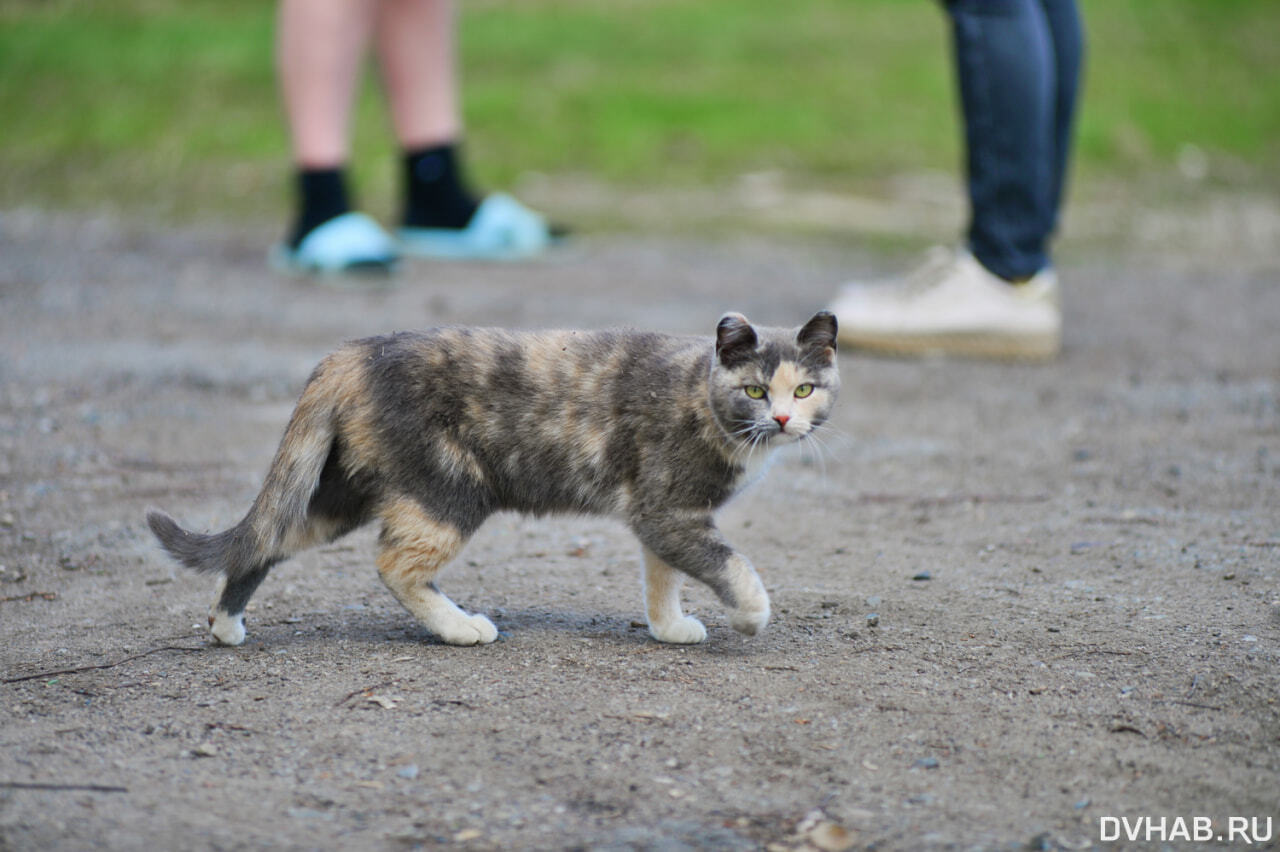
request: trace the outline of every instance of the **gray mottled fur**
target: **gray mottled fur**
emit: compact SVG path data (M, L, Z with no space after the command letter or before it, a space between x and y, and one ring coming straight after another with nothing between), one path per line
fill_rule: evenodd
M768 601L749 563L736 554L714 525L712 514L738 490L755 462L775 446L804 438L827 418L838 391L834 316L821 312L799 330L755 328L737 313L721 319L715 339L630 332L515 332L495 329L447 328L364 339L347 344L318 365L299 401L260 494L243 521L213 535L187 532L162 512L149 512L148 523L167 551L185 566L226 578L213 612L237 620L270 566L303 548L334 539L373 519L383 520L383 548L401 548L380 565L385 581L418 614L407 594L440 595L432 583L438 567L495 511L602 514L619 517L631 527L660 573L665 565L708 584L731 610L751 609L738 628L753 633L768 617ZM766 399L752 399L744 389L751 385L769 389ZM430 562L408 580L393 579L416 571L412 558ZM803 400L792 388L813 385Z

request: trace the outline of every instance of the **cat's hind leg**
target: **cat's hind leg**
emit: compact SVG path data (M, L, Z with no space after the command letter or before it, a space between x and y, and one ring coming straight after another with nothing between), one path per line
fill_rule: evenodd
M266 567L231 578L225 576L219 579L215 600L209 614L209 623L212 635L218 643L230 646L238 646L244 642L246 634L244 623L244 611L249 600L253 593L268 573Z
M650 635L658 641L677 644L693 644L705 641L707 634L705 627L697 618L684 614L681 605L680 592L684 575L667 564L646 547L643 546L645 603Z
M390 503L381 513L383 523L377 564L380 577L396 598L429 630L447 644L467 646L492 643L497 637L497 628L483 615L465 613L436 587L434 580L440 569L461 550L467 537L454 526L430 516L416 500L401 498Z

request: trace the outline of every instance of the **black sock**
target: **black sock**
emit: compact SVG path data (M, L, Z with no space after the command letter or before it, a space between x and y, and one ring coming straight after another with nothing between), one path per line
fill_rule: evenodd
M294 249L310 231L331 219L350 211L343 167L326 169L301 169L298 173L298 217L289 239L289 243Z
M465 185L462 178L459 150L453 143L439 146L406 151L404 157L404 204L403 225L410 227L461 229L469 223L478 206L478 202Z

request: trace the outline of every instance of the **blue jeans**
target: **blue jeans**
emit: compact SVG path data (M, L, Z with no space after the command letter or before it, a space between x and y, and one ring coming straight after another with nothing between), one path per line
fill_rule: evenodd
M971 218L968 234L969 249L987 269L1005 278L1029 277L1049 264L1048 242L1056 227L1068 165L1084 38L1075 0L945 0L946 9L951 18L961 105L964 117Z

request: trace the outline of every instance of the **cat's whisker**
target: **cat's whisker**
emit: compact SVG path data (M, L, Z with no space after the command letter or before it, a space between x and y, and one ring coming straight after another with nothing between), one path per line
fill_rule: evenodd
M812 453L811 458L815 460L820 469L820 474L824 480L828 477L827 464L827 457L835 458L832 450L827 446L822 436L818 434L818 429L813 429L806 436L803 451L807 454Z
M825 436L829 437L841 447L846 449L852 446L857 440L853 434L832 425L830 421L826 421L819 427Z

